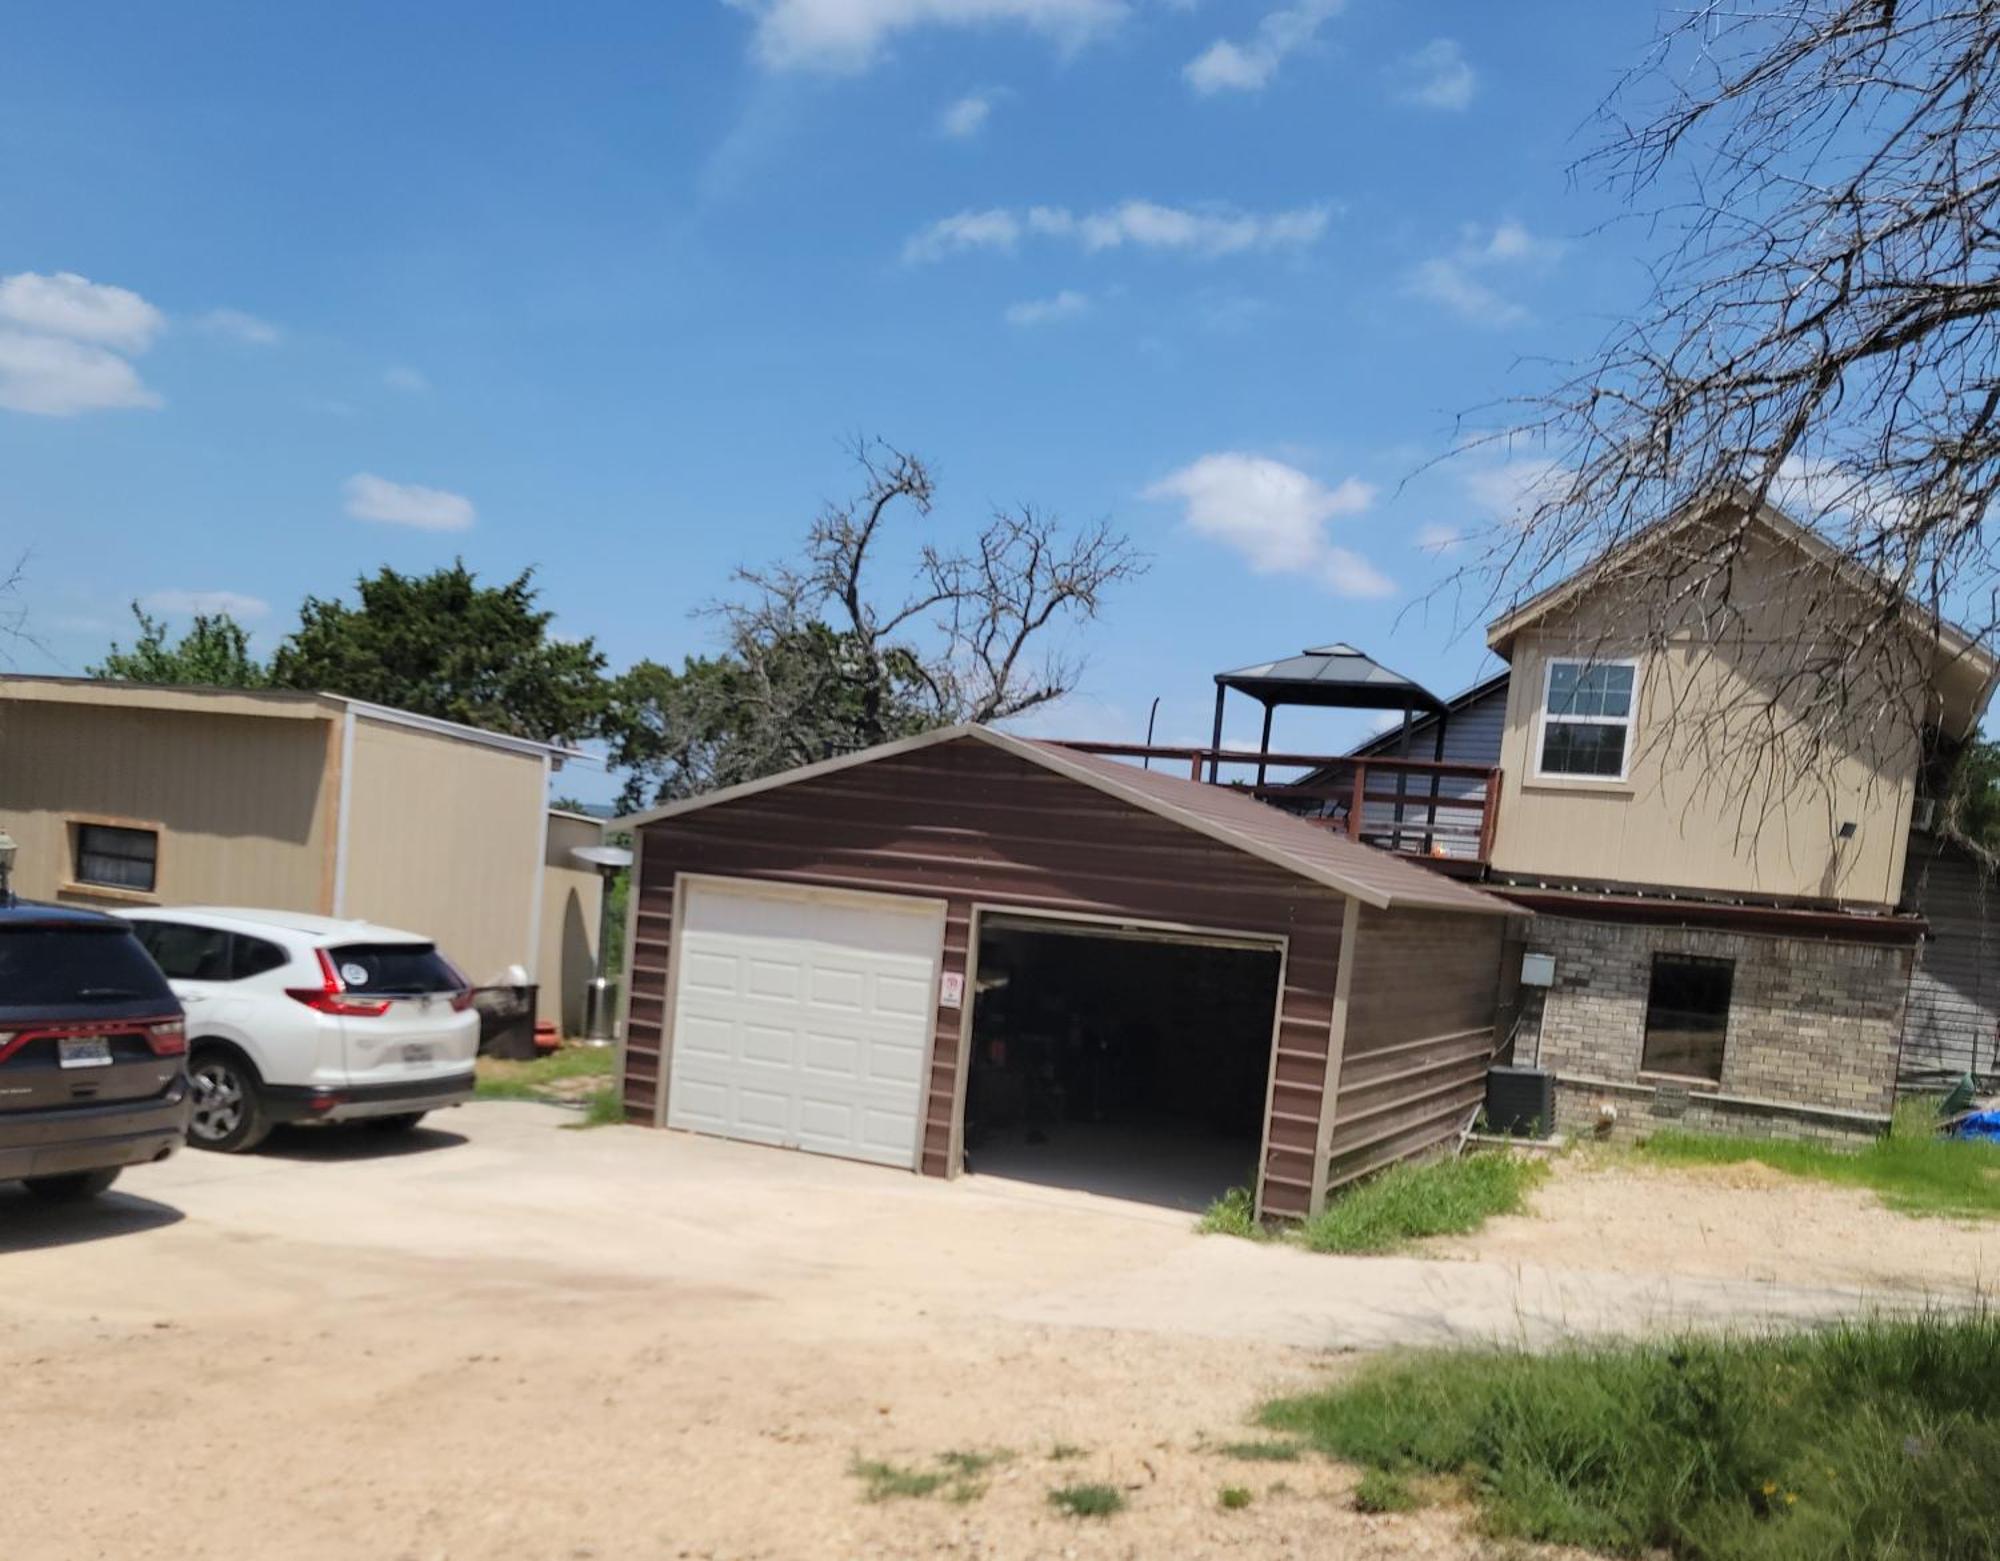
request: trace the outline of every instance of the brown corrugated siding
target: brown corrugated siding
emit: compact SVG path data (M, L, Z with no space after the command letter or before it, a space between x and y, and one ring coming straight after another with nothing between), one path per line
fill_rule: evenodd
M1289 938L1264 1199L1273 1214L1301 1214L1309 1201L1344 901L1337 892L975 739L965 738L826 773L642 825L626 1073L627 1116L653 1122L668 1066L662 1048L675 874L698 873L922 895L947 902L944 970L965 973L973 903L1118 916ZM937 1015L921 1168L930 1175L950 1174L961 1011L941 1008Z
M1346 1029L1329 1154L1328 1186L1335 1186L1456 1135L1482 1097L1485 1070L1494 1050L1493 1027L1505 925L1492 917L1362 907L1354 954Z

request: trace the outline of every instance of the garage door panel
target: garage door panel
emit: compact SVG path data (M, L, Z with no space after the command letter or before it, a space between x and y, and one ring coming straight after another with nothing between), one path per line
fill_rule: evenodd
M677 937L678 970L668 1125L908 1167L916 1163L925 1063L942 928L929 907L913 912L890 896L851 900L778 896L724 884L690 884Z

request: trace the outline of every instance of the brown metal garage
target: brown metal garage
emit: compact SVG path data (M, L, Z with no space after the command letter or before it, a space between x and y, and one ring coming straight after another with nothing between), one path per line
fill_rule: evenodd
M1481 1097L1509 917L1506 902L1234 792L978 727L956 727L663 807L630 819L638 849L622 1074L628 1118L953 1175L967 1167L968 1091L975 1097L973 1170L1047 1140L1053 1123L1077 1124L1061 1136L1116 1159L1128 1133L1170 1117L1186 1138L1146 1140L1172 1154L1198 1131L1246 1127L1260 1211L1294 1217L1319 1208L1329 1187L1456 1135Z

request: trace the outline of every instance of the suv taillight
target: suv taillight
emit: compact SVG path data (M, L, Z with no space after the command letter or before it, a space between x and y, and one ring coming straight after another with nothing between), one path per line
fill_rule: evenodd
M144 1032L149 1047L155 1056L177 1056L185 1054L187 1050L186 1032L184 1022L176 1020L153 1023L146 1026Z
M324 978L321 987L286 988L287 996L316 1011L334 1016L363 1018L380 1017L388 1012L391 1003L386 999L347 996L325 950L317 950L317 957Z

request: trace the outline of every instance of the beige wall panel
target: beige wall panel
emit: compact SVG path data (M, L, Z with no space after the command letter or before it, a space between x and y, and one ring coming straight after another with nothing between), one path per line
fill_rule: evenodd
M1879 718L1892 697L1882 692L1856 699L1857 714L1810 756L1795 747L1784 764L1752 763L1773 723L1781 730L1798 717L1780 682L1809 652L1815 636L1795 574L1768 543L1750 548L1740 565L1729 625L1689 628L1664 651L1640 654L1610 600L1590 597L1521 634L1515 644L1502 756L1503 784L1492 863L1496 871L1545 879L1649 885L1886 905L1898 898L1919 757L1911 721ZM1546 665L1562 656L1638 659L1638 706L1625 781L1536 778ZM1843 821L1856 824L1852 840L1837 838Z
M192 709L152 710L13 699L0 694L0 823L21 847L13 886L22 896L112 907L133 903L205 903L324 911L330 822L327 720L210 713ZM156 895L110 895L70 886L73 864L70 820L79 815L161 828Z
M600 933L602 890L599 873L576 862L573 848L603 844L603 828L600 822L563 814L550 814L543 891L538 1018L557 1022L566 1036L582 1034L584 991L594 972Z
M533 973L540 960L536 924L543 872L544 768L542 759L362 718L356 721L348 812L345 914L430 936L474 984L493 983L509 965L522 964Z

